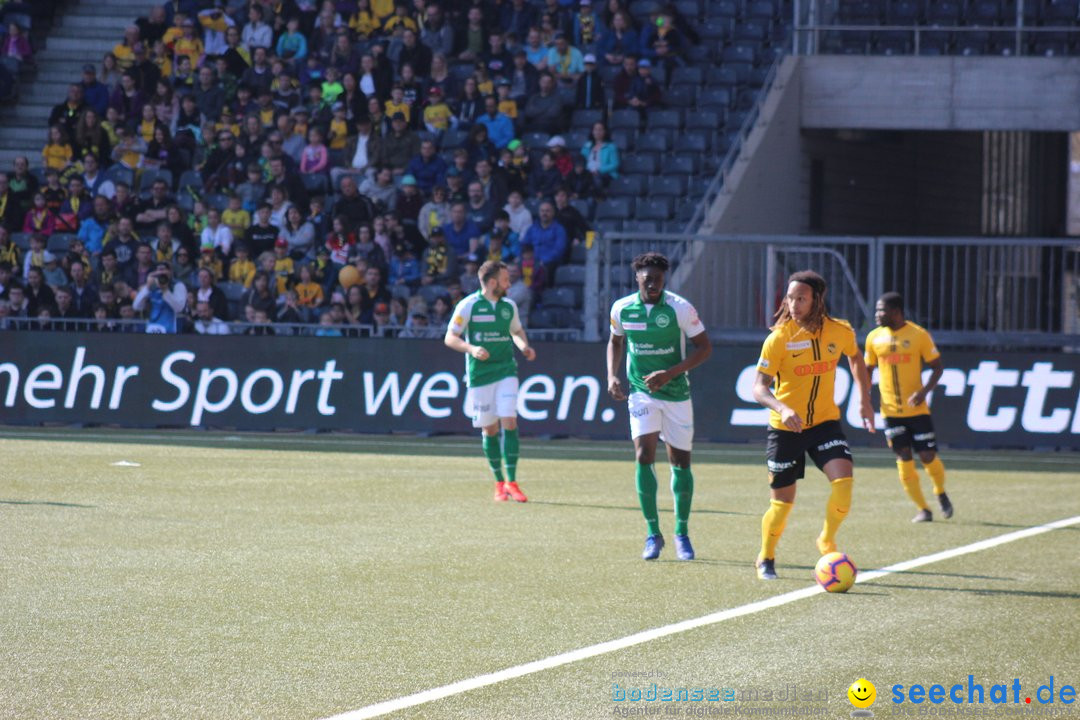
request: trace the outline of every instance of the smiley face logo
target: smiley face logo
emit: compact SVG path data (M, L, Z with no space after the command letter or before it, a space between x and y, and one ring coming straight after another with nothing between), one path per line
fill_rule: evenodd
M849 700L853 706L860 709L864 709L870 707L874 702L876 698L876 689L874 685L864 678L860 678L851 685L848 690L848 696Z

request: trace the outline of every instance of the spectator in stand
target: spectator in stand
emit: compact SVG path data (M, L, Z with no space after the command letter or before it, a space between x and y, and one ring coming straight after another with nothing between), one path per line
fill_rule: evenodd
M0 57L13 60L13 69L17 70L23 64L33 60L33 51L28 38L24 33L22 27L16 23L12 22L8 24L8 33L0 42Z
M287 20L286 31L279 36L276 46L276 56L297 65L308 56L308 46L306 37L300 31L300 19L296 16L292 16Z
M197 281L198 285L195 291L196 300L200 303L207 303L212 311L212 317L228 319L228 302L223 292L216 285L216 280L212 271L206 268L200 268L197 273Z
M440 138L444 132L452 127L456 126L457 120L452 110L446 102L441 88L436 84L429 88L428 95L429 101L423 112L423 122L428 131Z
M608 65L623 65L626 57L637 57L641 52L641 48L638 34L633 28L628 14L621 9L612 16L610 29L602 35L599 42L598 51Z
M172 264L173 276L187 287L194 287L197 282L196 276L197 268L191 260L191 251L185 247L181 246L176 250Z
M230 334L229 326L221 319L215 315L213 308L210 302L206 301L200 301L196 303L196 318L192 324L193 329L196 334L205 335L226 335Z
M394 184L392 170L388 167L381 167L376 172L374 177L366 179L360 186L360 192L374 202L377 209L393 212L396 206L397 190Z
M83 243L87 251L95 256L101 253L103 246L103 241L113 220L112 209L108 199L102 194L93 199L93 214L81 223L78 233L78 237Z
M587 233L591 228L587 219L580 211L569 202L569 193L566 188L562 187L556 191L554 198L556 214L555 221L564 228L569 242L576 245L585 241Z
M505 295L517 305L521 324L527 327L532 301L532 290L522 281L521 267L518 262L508 262L509 279L511 284Z
M187 298L187 291L184 285L172 278L170 265L164 262L156 265L155 269L147 275L145 283L140 288L133 302L133 308L137 311L146 311L147 323L146 332L153 334L174 334L178 332L178 316L184 308Z
M442 228L444 232L447 245L456 256L461 256L469 254L475 251L479 243L482 232L468 217L467 203L457 202L450 207L450 223Z
M475 163L475 181L481 185L484 197L491 202L495 208L501 207L505 202L508 191L505 175L500 169L497 173L493 167L491 159L481 158Z
M439 184L432 189L432 199L421 207L418 217L418 228L425 240L429 238L434 228L444 226L450 222L450 208L447 199L448 194L446 186Z
M543 152L540 165L534 169L529 179L529 195L534 198L544 198L551 197L562 182L563 178L555 164L555 160L551 151Z
M403 175L411 159L420 151L420 141L416 134L407 128L407 120L404 113L398 112L393 114L391 121L392 132L380 140L377 147L375 164L381 166L390 168L394 176Z
M83 77L81 84L85 104L94 110L98 116L104 116L109 103L109 90L106 85L98 81L96 74L96 67L92 64L85 64L82 68Z
M439 4L431 3L426 7L426 16L421 30L420 41L431 50L433 57L440 54L448 58L454 51L454 31L446 20L444 10Z
M229 263L228 277L228 281L234 283L241 285L245 288L249 288L253 280L256 270L254 262L250 259L248 249L244 243L235 243L234 248L235 258Z
M637 109L641 114L643 118L649 109L660 105L662 98L662 90L651 74L651 62L644 58L637 62L637 77L631 82L624 96L626 106Z
M444 284L457 277L457 253L447 245L445 232L442 226L432 228L428 246L424 251L421 263L421 285ZM462 216L464 211L462 207Z
M596 55L589 53L583 57L585 71L577 83L575 109L600 110L606 113L607 103L602 79L596 69Z
M435 144L432 140L425 140L420 143L420 153L411 159L406 169L407 174L412 176L420 189L425 194L430 193L436 185L445 181L445 174L447 167L445 160L437 154Z
M481 8L475 5L470 7L467 12L467 24L459 30L455 39L455 47L458 51L458 60L471 62L477 60L484 51L487 45L487 30L484 24L483 12Z
M523 109L529 97L539 92L539 72L534 65L529 62L525 51L519 47L513 54L512 65L506 75L510 83L509 96L518 104L519 112Z
M613 109L623 109L630 107L629 103L631 88L638 81L637 62L637 57L633 55L626 55L621 62L622 68L612 81L613 97Z
M543 43L539 29L533 26L529 31L526 37L526 41L524 47L519 51L524 53L527 61L529 65L539 72L543 72L547 70L547 61L548 53L550 48Z
M323 141L322 132L317 128L310 128L307 133L308 143L303 150L300 165L300 173L307 175L325 175L329 164L329 152Z
M150 45L162 39L169 28L166 11L163 5L155 5L150 8L147 16L140 17L134 22L139 32L139 36L142 42Z
M274 293L275 284L271 278L271 273L264 270L258 270L255 275L251 287L242 295L240 303L245 317L248 322L253 322L255 313L262 312L268 316L273 313L277 303ZM260 266L266 264L273 265L274 257L272 253L265 253L260 258ZM268 258L268 263L262 262Z
M554 45L548 52L546 60L548 71L554 74L563 86L573 87L577 80L585 72L582 53L575 47L570 44L569 39L565 32L556 32Z
M594 177L597 187L606 188L612 180L619 176L620 157L616 145L610 141L607 126L602 122L595 122L592 128L592 138L582 147L581 154L585 159L587 171Z
M567 231L555 219L555 208L553 202L545 200L540 204L539 213L539 221L533 223L522 238L522 246L529 245L535 250L536 258L545 269L545 274L550 278L554 277L555 270L565 257L568 245Z
M125 71L121 78L119 86L113 92L110 99L110 108L116 111L122 122L135 122L141 117L142 107L145 102L143 94L139 91L135 77L130 71Z
M538 94L530 96L525 106L523 113L524 128L530 131L552 134L563 132L566 126L566 117L564 99L555 91L555 80L551 75L546 73L540 76Z
M530 30L538 21L536 10L527 0L511 0L510 4L502 3L499 19L499 26L504 33L511 34L517 38L526 38Z
M485 197L483 184L477 180L470 183L467 190L468 200L466 212L468 220L474 224L481 233L488 233L493 226L494 222L495 205Z
M608 31L599 16L595 11L591 0L582 0L579 5L579 11L573 15L573 30L572 39L575 46L581 49L583 53L595 53L601 37Z
M46 238L55 232L56 222L56 216L46 205L45 195L39 191L33 197L32 207L26 212L21 232L39 234Z
M534 296L538 296L547 285L547 274L545 268L537 259L532 245L523 244L520 246L521 256L520 265L521 279L524 285L530 289Z
M357 185L353 178L346 176L341 181L340 196L334 208L335 214L344 216L346 223L351 227L355 227L361 224L370 224L376 215L374 206L371 200L358 192Z
M407 174L402 177L395 201L394 209L395 217L403 224L412 228L416 228L418 221L419 212L424 203L424 197L419 190L417 182L413 176Z
M175 198L170 196L167 182L159 177L152 184L150 195L147 199L139 201L135 209L136 213L135 217L136 231L144 236L150 234L159 223L166 220L168 208L175 203Z
M510 229L519 236L523 237L528 228L532 223L532 214L524 204L522 193L516 190L509 192L507 202L503 209L508 213L509 219Z
M207 224L201 234L201 245L204 249L207 245L211 245L217 253L219 258L229 258L233 240L232 234L228 226L221 222L221 213L215 208L210 208L207 213Z
M113 53L108 52L103 55L102 68L99 77L101 83L108 87L116 85L119 81L122 72Z
M64 170L70 165L73 157L73 150L65 126L57 124L49 127L48 131L47 142L41 153L44 167L59 170Z
M498 99L493 95L487 95L484 100L485 113L477 119L477 123L484 125L487 129L489 139L497 149L502 149L515 137L513 121L506 115L498 111Z
M315 230L313 225L304 218L299 208L291 206L286 213L286 220L279 233L278 240L285 240L288 252L292 258L297 259L303 258L312 250L315 238Z
M336 187L344 176L358 177L364 177L370 167L374 154L374 140L371 130L372 126L370 117L365 115L357 118L356 124L357 134L348 141L344 154L345 158L351 158L347 167L331 167L330 172L332 186Z
M98 290L90 282L88 269L85 263L81 260L76 259L71 262L69 269L71 280L69 290L72 300L72 307L76 316L86 318L91 317L93 305L97 302Z
M204 65L198 72L198 81L194 91L194 95L198 109L205 119L211 120L216 122L220 117L225 101L225 95L213 68Z

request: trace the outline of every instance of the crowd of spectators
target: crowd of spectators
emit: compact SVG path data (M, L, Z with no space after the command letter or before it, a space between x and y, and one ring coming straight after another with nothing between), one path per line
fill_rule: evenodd
M92 319L94 329L129 329L115 319L144 319L147 332L274 333L274 324L317 324L317 334L442 334L454 303L477 288L476 268L488 258L508 262L514 283L511 293L526 319L577 245L587 243L591 228L579 202L596 200L619 173L620 156L601 119L581 148L569 149L564 138L573 110L648 109L662 103L663 87L652 77L651 66L676 67L692 33L671 9L660 7L637 23L619 0L595 5L588 0L464 0L457 2L414 0L253 0L240 7L172 0L136 21L99 66L90 63L51 114L40 169L19 157L10 173L0 174L0 323L10 327L51 327L55 318Z

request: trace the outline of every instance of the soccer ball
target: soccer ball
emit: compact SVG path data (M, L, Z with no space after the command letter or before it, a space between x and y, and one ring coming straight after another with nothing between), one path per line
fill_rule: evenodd
M817 563L814 570L814 577L818 584L828 592L833 593L842 593L851 588L855 581L857 574L857 568L849 556L839 552L834 552L822 556Z

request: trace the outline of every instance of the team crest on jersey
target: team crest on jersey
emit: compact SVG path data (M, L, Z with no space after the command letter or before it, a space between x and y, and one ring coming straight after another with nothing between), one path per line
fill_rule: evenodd
M512 310L508 307L504 307L500 309L500 316L505 320L509 320L512 315Z
M911 342L910 344L910 340L906 339L905 338L902 342L902 346L905 350L906 349L910 348Z
M829 343L827 347L827 352L830 354L834 354L837 350L837 346L833 343Z
M657 327L662 328L666 328L670 323L670 317L665 314L660 314L656 319L656 323Z

